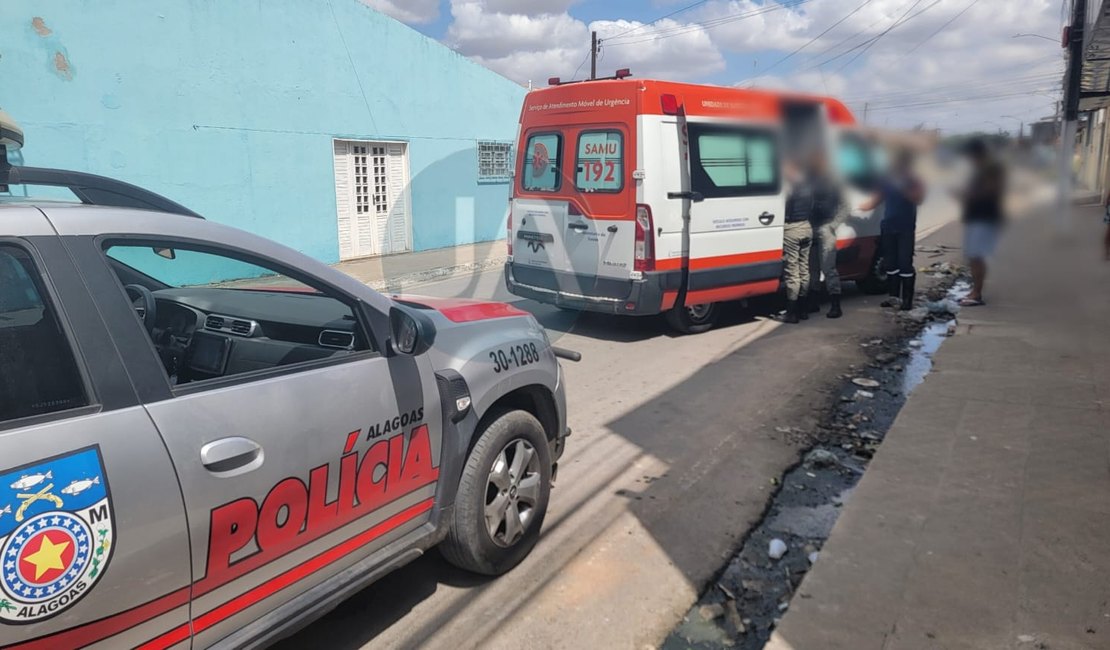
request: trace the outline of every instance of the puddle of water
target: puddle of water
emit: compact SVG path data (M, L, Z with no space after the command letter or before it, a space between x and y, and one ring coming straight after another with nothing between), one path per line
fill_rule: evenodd
M904 367L901 389L903 394L909 395L912 390L922 383L931 370L933 364L932 359L935 353L948 336L949 326L957 321L955 319L944 321L934 321L927 324L916 339L911 344L909 357ZM948 292L946 298L957 302L968 294L970 286L964 279L956 282ZM920 344L915 346L915 341Z
M813 439L814 448L823 450L825 461L819 466L809 458L783 475L780 489L774 494L761 521L750 531L742 547L663 644L661 650L761 650L787 609L813 558L820 562L819 552L875 450L885 436L910 392L924 381L933 366L933 356L948 336L950 320L928 322L904 349L881 342L886 354L903 349L907 353L901 364L871 363L872 371L865 371L883 384L862 400L855 385L845 380L840 395ZM957 281L946 293L945 299L959 301L970 289L965 281ZM776 539L786 543L788 551L779 560L769 558L769 543Z

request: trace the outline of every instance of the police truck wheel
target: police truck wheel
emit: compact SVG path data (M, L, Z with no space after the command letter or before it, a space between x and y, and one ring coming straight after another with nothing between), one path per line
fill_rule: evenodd
M463 569L486 575L500 575L510 570L526 557L538 541L550 494L551 468L550 452L543 427L532 414L515 409L495 415L484 428L470 453L464 468L447 537L441 547L442 554L449 562Z
M874 261L867 276L857 281L857 285L862 292L871 295L877 295L885 293L888 289L886 274L882 272L882 258L877 256Z
M677 306L666 312L667 321L672 328L684 334L694 334L704 332L712 328L715 323L718 312L718 303L708 303L699 305L685 306Z

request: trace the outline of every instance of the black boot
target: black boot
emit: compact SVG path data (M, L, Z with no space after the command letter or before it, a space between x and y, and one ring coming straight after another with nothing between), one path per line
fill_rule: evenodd
M799 322L798 307L798 300L788 300L787 302L785 311L780 318L781 322L789 324L796 324Z
M829 310L826 315L829 318L833 319L840 318L842 315L840 295L836 294L830 294L830 301L831 305Z
M809 310L810 299L808 294L801 295L797 304L796 315L801 320L809 320L810 308Z
M900 309L904 311L912 310L915 294L915 276L901 277L901 302Z
M888 281L888 297L880 304L884 307L895 307L900 306L901 302L902 278L896 274L888 274L887 283Z

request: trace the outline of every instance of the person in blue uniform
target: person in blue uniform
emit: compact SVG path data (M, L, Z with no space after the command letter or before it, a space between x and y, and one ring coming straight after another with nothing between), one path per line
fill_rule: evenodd
M880 248L887 277L889 298L883 302L884 306L895 306L905 310L912 309L915 289L915 271L913 260L918 206L923 202L925 195L924 186L914 173L914 156L909 150L901 150L896 154L890 173L881 181L878 189L870 199L860 206L861 210L868 211L884 205L884 213L881 224Z

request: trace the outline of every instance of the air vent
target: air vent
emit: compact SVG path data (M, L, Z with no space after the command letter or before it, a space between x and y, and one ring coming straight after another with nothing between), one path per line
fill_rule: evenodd
M354 334L351 332L335 330L322 330L318 339L318 344L323 347L334 348L352 350L354 346Z
M213 314L206 317L204 326L206 330L215 331L231 334L238 336L249 337L253 336L259 328L259 324L255 321Z

